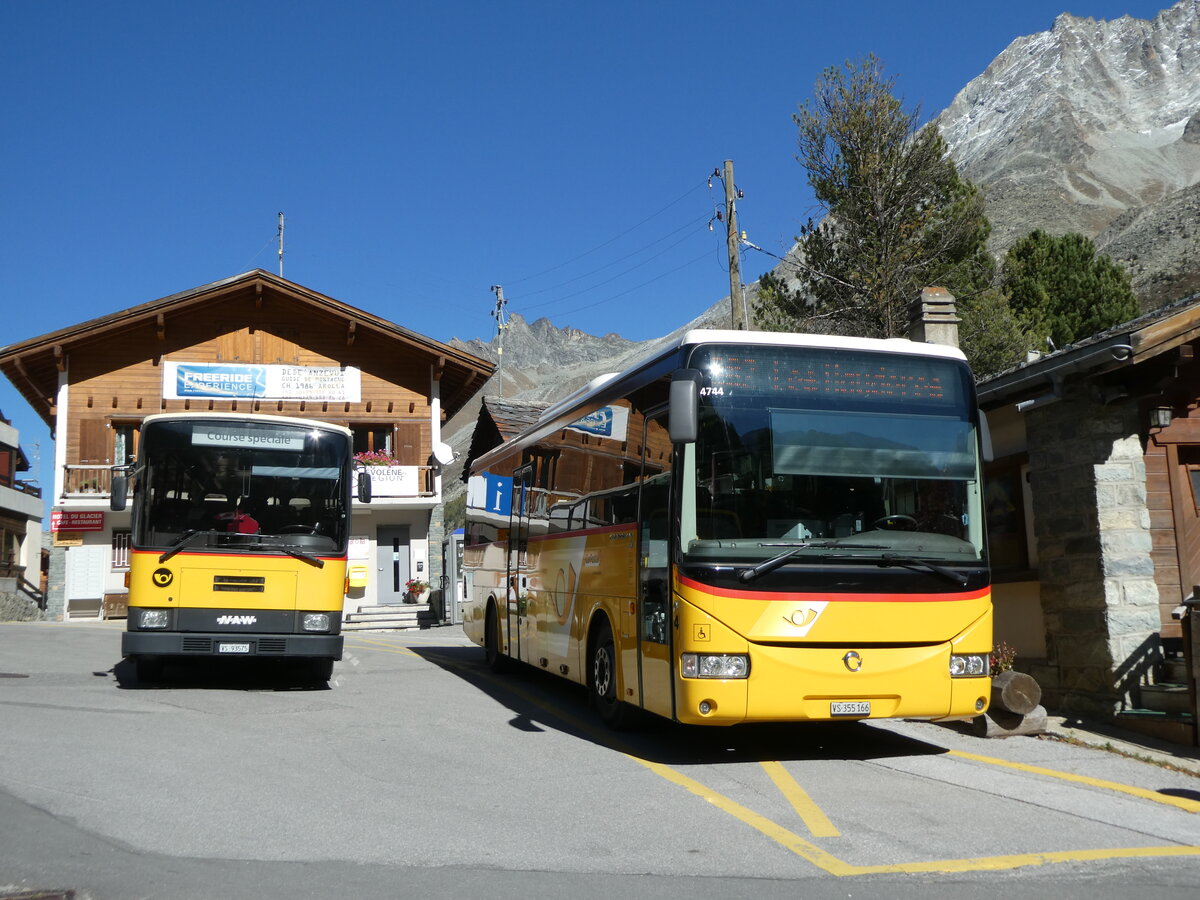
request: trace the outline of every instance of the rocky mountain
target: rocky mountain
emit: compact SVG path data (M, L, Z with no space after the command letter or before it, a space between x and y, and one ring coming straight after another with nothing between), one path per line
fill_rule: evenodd
M1049 31L1017 38L935 119L961 172L984 189L998 253L1035 226L1056 234L1075 230L1095 238L1100 250L1129 265L1135 288L1149 308L1197 289L1192 261L1200 243L1200 0L1182 0L1149 21L1126 17L1106 22L1062 13Z
M997 254L1034 227L1056 234L1075 230L1094 238L1101 251L1126 264L1147 309L1200 290L1200 0L1182 0L1149 21L1125 17L1110 22L1061 14L1049 31L1017 38L935 118L961 171L984 190ZM729 319L727 296L658 341L630 342L612 334L599 338L574 329L559 329L543 318L530 324L514 313L505 332L502 369L484 392L516 399L543 400L579 387L598 374L620 370L690 327L724 327ZM478 399L447 425L446 436L461 454L478 415ZM496 341L451 341L486 359L498 360Z

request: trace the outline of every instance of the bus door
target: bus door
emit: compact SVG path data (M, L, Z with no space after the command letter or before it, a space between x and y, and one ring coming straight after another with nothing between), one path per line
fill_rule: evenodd
M510 655L526 662L534 651L533 643L526 634L527 628L533 627L532 610L528 609L528 542L532 502L533 466L527 465L515 471L513 475L506 574L507 616Z
M646 417L642 441L643 452L639 514L638 654L643 708L669 718L673 716L673 687L671 615L670 608L671 591L669 559L671 455L672 449L667 432L665 410Z

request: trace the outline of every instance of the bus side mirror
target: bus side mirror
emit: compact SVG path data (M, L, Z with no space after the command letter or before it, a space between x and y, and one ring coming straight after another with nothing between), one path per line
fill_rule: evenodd
M990 429L986 413L980 408L979 413L980 427L981 449L982 457L985 462L991 462L995 460L994 448L990 432Z
M123 473L114 473L111 480L110 507L111 511L123 511L126 507L127 502L128 482L127 476Z
M364 471L357 474L357 499L362 503L370 503L372 499L372 483L370 475Z
M703 373L695 369L680 369L672 373L669 398L669 418L668 427L670 439L674 443L694 443L698 436L698 402L700 385L703 379Z

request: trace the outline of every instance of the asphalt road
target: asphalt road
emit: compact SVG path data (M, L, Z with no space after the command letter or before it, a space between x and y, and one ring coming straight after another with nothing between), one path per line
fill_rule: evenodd
M267 668L176 667L160 685L118 680L120 623L0 624L0 898L31 889L74 890L78 898L489 897L985 897L1042 892L1063 898L1194 897L1200 892L1200 778L1089 747L1027 737L988 741L925 722L693 730L654 722L639 732L615 734L600 726L579 689L530 670L495 676L457 629L351 635L329 690L299 690Z

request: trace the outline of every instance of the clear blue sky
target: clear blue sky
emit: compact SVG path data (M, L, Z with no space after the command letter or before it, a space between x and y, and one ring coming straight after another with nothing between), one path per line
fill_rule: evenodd
M735 163L740 225L756 245L781 254L813 209L803 170L795 160L794 112L824 67L875 53L898 79L898 95L932 117L1016 37L1048 29L1060 11L1097 18L1153 17L1169 0L1014 0L989 4L953 0L829 2L494 2L144 2L72 0L11 0L0 5L0 82L3 86L0 219L1 346L259 267L278 272L275 238L278 211L286 215L284 277L440 340L493 336L491 284L503 284L511 313L637 340L663 336L729 292L722 224L706 227L724 194L706 178L728 158ZM40 482L52 485L49 434L8 381L0 379L0 407L19 429L27 452L40 443ZM741 260L746 282L772 267L773 259L749 250Z

